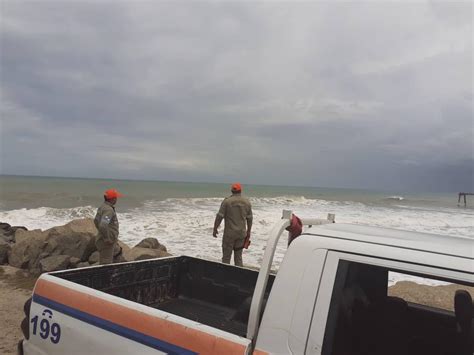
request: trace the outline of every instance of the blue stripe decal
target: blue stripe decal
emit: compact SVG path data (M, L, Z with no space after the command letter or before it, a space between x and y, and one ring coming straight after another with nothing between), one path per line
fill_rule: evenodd
M33 297L33 302L37 303L92 325L121 336L166 353L176 355L192 355L197 353L192 351L158 339L106 320L67 306L44 297L34 294Z

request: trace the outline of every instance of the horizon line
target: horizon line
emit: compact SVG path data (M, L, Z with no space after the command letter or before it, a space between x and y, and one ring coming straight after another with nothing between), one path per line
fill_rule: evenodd
M231 183L229 182L196 181L182 180L170 180L148 179L118 178L91 177L69 176L36 175L3 174L0 173L0 177L9 177L32 178L47 178L72 179L113 181L134 182L151 182L174 183L203 184L217 184L226 185ZM336 187L320 186L298 185L263 184L251 183L244 183L244 185L264 187L274 187L297 188L327 189L354 190L359 190L372 192L409 193L454 193L458 194L460 191L437 191L433 192L421 191L412 191L396 189L374 189L358 187Z

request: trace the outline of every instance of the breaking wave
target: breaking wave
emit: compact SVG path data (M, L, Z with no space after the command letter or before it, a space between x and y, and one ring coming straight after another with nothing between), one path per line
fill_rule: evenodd
M399 196L395 195L394 196L390 196L386 197L386 200L403 201L405 198L403 196Z
M375 206L347 201L331 201L305 198L301 196L280 196L276 197L251 198L254 216L254 225L252 229L252 246L244 253L244 261L247 265L256 266L261 263L268 235L274 224L280 217L283 209L291 210L296 214L302 217L326 218L328 213L335 213L337 222L360 224L455 236L473 237L474 233L473 219L474 210L457 210L440 208L436 210L405 208L401 206ZM170 198L165 200L147 200L142 206L121 212L120 203L117 208L120 225L120 239L132 246L145 237L155 237L166 246L173 255L183 254L213 260L219 260L221 256L221 239L212 238L213 221L223 198ZM93 206L82 206L68 209L42 208L0 211L0 221L25 226L29 229L45 229L64 224L76 218L94 217L97 207ZM282 238L278 245L275 257L274 266L279 265L286 251L286 238Z

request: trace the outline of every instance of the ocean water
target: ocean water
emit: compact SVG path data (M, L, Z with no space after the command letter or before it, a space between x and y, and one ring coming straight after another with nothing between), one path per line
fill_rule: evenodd
M0 221L15 225L22 225L30 229L44 229L63 224L77 218L94 217L97 208L101 203L104 189L113 187L125 194L116 207L120 224L120 239L132 246L145 237L156 237L173 255L188 255L218 261L221 256L221 240L211 237L215 215L223 198L229 195L230 184L168 182L52 178L0 176ZM334 189L302 187L244 185L244 195L250 198L253 207L254 219L251 247L244 252L244 264L257 267L261 262L268 234L284 209L292 210L297 215L303 217L326 218L328 213L335 213L337 222L377 226L454 236L474 238L474 198L468 198L468 207L457 207L457 193L429 194L373 191L349 189ZM277 269L284 256L286 249L286 238L282 238L277 249L274 264ZM391 273L391 283L408 277ZM414 280L421 283L430 283L430 281Z

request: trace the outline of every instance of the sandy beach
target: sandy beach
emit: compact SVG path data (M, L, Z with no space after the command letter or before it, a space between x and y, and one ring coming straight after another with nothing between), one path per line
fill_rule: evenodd
M30 297L36 278L29 276L27 272L8 266L0 266L0 319L2 319L2 331L0 335L0 354L5 355L15 355L18 341L24 337L20 329L20 324L24 316L23 311L24 302ZM411 302L425 304L448 310L453 310L453 299L455 291L462 287L458 285L434 286L421 285L407 281L402 281L389 288L389 295L401 297ZM463 287L462 288L468 290L474 298L474 287Z
M32 277L25 271L5 265L0 267L0 311L1 327L2 331L0 335L0 354L5 355L15 355L18 341L23 337L20 327L21 322L24 317L23 306L26 300L30 297L36 278Z
M454 284L435 286L422 285L409 281L401 281L389 288L388 295L400 297L410 302L426 305L437 308L454 311L454 297L456 290L462 289L468 291L474 300L474 287L463 286Z

